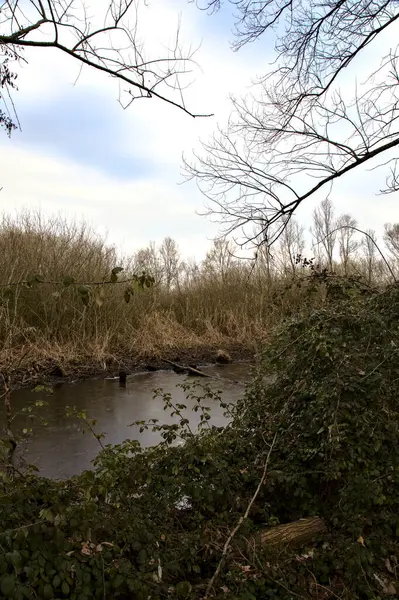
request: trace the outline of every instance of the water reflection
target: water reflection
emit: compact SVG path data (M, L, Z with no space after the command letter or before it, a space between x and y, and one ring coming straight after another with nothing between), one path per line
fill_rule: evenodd
M82 434L76 417L66 417L66 406L74 406L80 411L86 410L88 418L97 420L96 431L106 433L103 443L117 444L126 439L138 439L146 447L160 442L161 436L159 432L145 431L141 434L136 427L127 426L137 420L159 419L163 423L172 423L177 421L163 410L164 406L161 399L152 400L154 388L159 388L171 393L174 401L187 404L188 408L187 415L191 427L197 427L201 413L192 411L195 401L187 401L183 391L177 384L194 379L164 371L152 373L143 373L128 377L125 387L119 385L119 379L111 380L90 380L73 384L66 384L56 388L50 397L45 391L37 392L21 390L13 394L12 401L13 411L19 411L25 406L31 405L37 400L45 400L49 404L37 410L42 418L46 420L47 425L37 420L31 422L26 414L19 414L14 421L16 430L32 426L33 434L26 445L25 457L28 462L36 464L41 474L48 477L65 478L76 474L89 467L99 448L98 441L88 433ZM246 364L236 364L219 367L209 367L203 370L213 374L219 374L226 378L222 381L200 380L211 384L213 390L222 390L224 402L236 402L242 395L244 386L227 379L245 381L250 378L250 366ZM207 401L212 410L212 424L219 426L225 424L224 410L217 404ZM3 413L0 420L4 422Z

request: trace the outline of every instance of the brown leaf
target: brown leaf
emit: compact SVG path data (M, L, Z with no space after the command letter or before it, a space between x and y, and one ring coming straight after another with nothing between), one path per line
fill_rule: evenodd
M82 545L81 553L85 555L91 556L92 552L90 548L88 543L87 542L83 542Z

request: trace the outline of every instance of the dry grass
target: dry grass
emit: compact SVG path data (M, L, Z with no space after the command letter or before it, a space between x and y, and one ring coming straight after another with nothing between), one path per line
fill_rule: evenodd
M242 263L233 265L220 277L203 269L191 274L186 269L186 276L168 291L162 284L149 289L136 289L128 305L124 300L124 285L93 286L89 306L84 305L76 286L38 284L31 288L21 285L8 287L11 283L25 280L38 273L47 281L61 282L67 275L86 283L109 280L112 268L121 264L114 248L110 248L85 225L72 224L60 218L45 220L38 214L24 213L13 219L5 215L0 222L0 292L0 366L39 362L51 359L62 364L91 362L102 363L125 356L140 358L159 355L166 351L206 346L223 347L240 346L247 350L254 350L282 315L301 310L301 299L297 291L281 291L285 278L268 278L258 273L249 274L249 266ZM131 261L125 259L120 280L132 276Z

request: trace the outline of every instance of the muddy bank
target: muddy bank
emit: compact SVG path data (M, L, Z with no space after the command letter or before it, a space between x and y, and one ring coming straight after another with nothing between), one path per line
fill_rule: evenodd
M138 356L114 355L99 359L94 359L90 356L64 360L47 359L38 361L21 361L17 366L2 368L0 373L11 389L15 390L25 387L34 387L38 385L54 385L65 382L88 379L99 379L117 376L122 369L127 375L140 372L163 370L172 370L172 366L162 359L166 359L184 366L192 366L199 367L218 363L217 353L221 348L213 346L202 346L193 348L185 348L181 350L167 349L157 356ZM252 349L239 345L233 346L225 346L221 349L228 354L232 362L241 361L254 361L257 353Z

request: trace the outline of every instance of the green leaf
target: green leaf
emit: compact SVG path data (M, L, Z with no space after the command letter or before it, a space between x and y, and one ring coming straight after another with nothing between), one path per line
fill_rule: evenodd
M190 594L191 590L191 584L187 581L182 581L177 584L175 588L176 596L181 598L185 598L186 597Z
M201 573L201 570L199 566L197 565L193 565L192 568L193 572L199 574Z
M81 297L83 303L86 307L89 304L90 300L90 294L91 290L88 286L82 285L81 284L78 288L78 292Z
M74 282L75 284L75 278L71 276L65 276L63 280L63 283L65 287L72 285Z
M121 267L116 267L112 269L111 276L111 281L112 283L116 283L118 279L118 274L124 269Z
M124 580L124 579L120 573L118 573L113 581L113 584L114 588L118 588L119 587L123 584Z
M88 295L89 295L91 290L90 289L88 286L84 285L79 285L77 289L79 294L83 296Z
M19 567L21 564L21 556L19 552L15 550L15 551L6 554L6 556L7 560L15 567Z
M68 597L70 590L70 588L67 582L68 581L63 581L61 588L62 593L66 596Z
M43 589L43 596L44 600L52 600L54 596L52 587L50 584L46 584Z
M126 303L129 303L131 298L131 292L129 288L126 288L124 292L124 299Z
M44 279L43 278L41 275L35 274L33 275L29 275L27 278L26 284L28 287L32 287L35 285L39 283L42 283Z
M14 594L16 585L15 584L15 577L13 574L9 575L7 573L1 580L0 589L2 593L3 597L4 597L8 598L13 596Z

